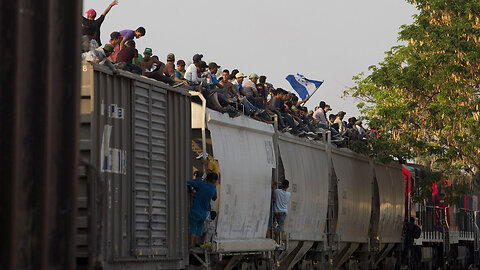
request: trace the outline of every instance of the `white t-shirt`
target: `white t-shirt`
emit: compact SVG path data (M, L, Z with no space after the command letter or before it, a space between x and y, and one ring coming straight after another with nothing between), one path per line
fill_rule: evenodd
M245 80L242 84L243 88L247 95L248 96L254 96L257 91L256 86L254 82L250 80Z
M327 122L324 111L322 108L319 108L314 112L313 117L315 120L319 120L321 122L325 124L327 124Z
M345 131L345 127L342 120L338 118L336 118L334 122L334 123L338 123L339 127L338 131L340 134L344 134L346 130Z
M199 78L197 74L197 68L194 63L190 64L186 70L186 72L184 78L188 81L190 81L196 83L200 83L200 82L205 80L205 78Z
M288 213L287 206L288 203L290 198L290 192L286 191L285 191L282 189L277 189L273 192L275 192L275 197L274 212L277 213L281 212Z
M88 61L93 62L98 61L99 64L107 65L110 69L115 70L115 66L109 61L103 49L104 48L97 48L97 49L89 51L89 52L82 53L82 61Z

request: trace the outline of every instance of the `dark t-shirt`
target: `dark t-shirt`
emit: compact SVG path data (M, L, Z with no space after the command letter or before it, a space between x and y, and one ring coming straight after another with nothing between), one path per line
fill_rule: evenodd
M100 29L103 22L105 18L105 16L101 15L98 19L94 20L90 20L84 17L82 17L82 34L85 35L86 35L86 29L90 27L95 28L96 30L96 34L95 39L99 45L100 47L102 44L100 41Z
M275 96L270 104L270 108L273 109L277 109L282 113L286 112L285 111L284 102L280 99L276 97Z
M290 111L293 105L291 101L289 100L290 101L286 101L285 104Z
M118 63L124 62L127 63L131 63L133 58L138 54L138 52L136 48L126 46L118 53L116 61Z
M405 239L408 240L412 241L414 239L415 229L416 224L409 222L408 221L405 225Z
M265 98L268 94L266 88L263 84L257 84L256 86L258 94L262 97Z

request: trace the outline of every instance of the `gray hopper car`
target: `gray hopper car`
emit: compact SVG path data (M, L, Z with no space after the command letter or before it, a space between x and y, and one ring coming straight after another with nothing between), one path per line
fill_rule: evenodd
M80 161L78 191L77 244L77 265L79 269L91 269L99 266L105 269L179 269L188 265L188 231L186 182L191 176L190 148L191 140L191 116L190 96L186 90L174 89L162 83L126 72L115 75L108 69L101 65L82 63L80 150Z

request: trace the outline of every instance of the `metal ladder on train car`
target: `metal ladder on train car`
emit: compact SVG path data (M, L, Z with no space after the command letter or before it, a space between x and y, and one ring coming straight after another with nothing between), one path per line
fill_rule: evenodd
M446 208L439 208L442 209L439 219L440 220L441 220L440 226L441 225L443 240L443 259L444 263L449 263L450 255L450 240L449 227L447 221Z
M335 240L336 234L336 219L337 215L336 211L337 203L336 205L337 187L337 183L336 185L337 178L335 174L332 169L333 165L331 162L331 155L332 151L331 144L331 132L324 130L322 136L324 139L324 144L325 142L328 164L328 166L330 181L328 192L328 201L327 224L327 243L330 248L331 246L332 252L336 249L337 245Z

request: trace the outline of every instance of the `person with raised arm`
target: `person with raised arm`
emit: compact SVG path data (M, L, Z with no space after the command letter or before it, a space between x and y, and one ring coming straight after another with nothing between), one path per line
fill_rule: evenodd
M118 4L118 0L114 0L105 10L102 14L98 19L95 19L96 15L97 15L95 10L93 9L89 9L86 13L88 18L82 17L82 31L83 35L86 35L86 29L90 28L94 28L96 33L95 38L94 38L97 42L100 47L102 44L100 40L100 29L106 15L108 14L112 7Z

